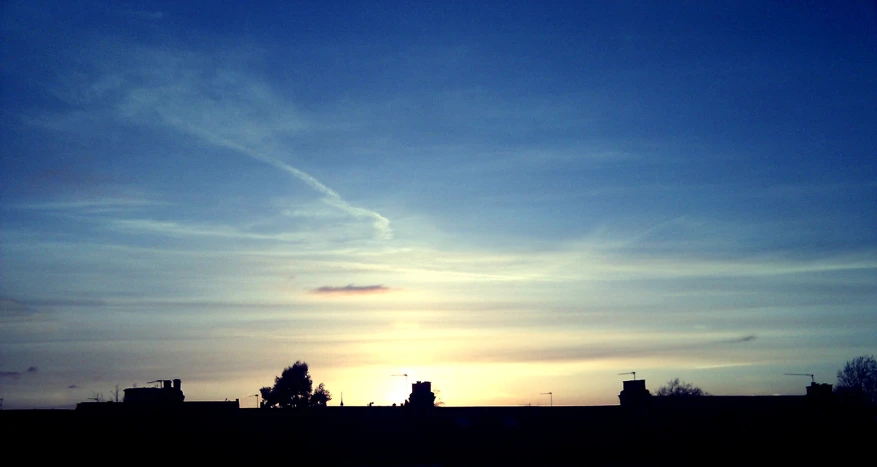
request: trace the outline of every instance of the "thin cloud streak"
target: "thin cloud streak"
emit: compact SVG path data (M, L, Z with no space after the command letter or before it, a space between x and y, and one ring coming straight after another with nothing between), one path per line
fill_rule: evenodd
M376 211L354 206L347 202L336 192L312 176L275 158L199 128L194 127L178 118L171 117L167 119L169 124L201 138L215 145L225 147L286 172L299 179L324 196L324 201L328 204L355 217L373 219L374 227L382 239L392 239L393 233L390 227L390 221Z
M266 153L272 146L262 142L273 138L276 130L284 127L285 117L277 115L256 125L245 126L246 119L223 119L221 115L236 114L237 106L215 108L215 102L204 96L211 91L226 91L224 80L231 76L232 81L238 81L245 75L229 64L216 75L197 80L191 77L200 75L197 68L183 64L194 61L209 59L210 55L202 57L185 50L170 51L123 45L117 52L117 61L107 62L103 58L95 59L93 64L103 71L103 76L92 80L96 83L85 88L89 90L105 81L109 83L107 89L80 103L76 97L83 92L61 92L61 96L77 104L90 104L109 95L109 91L121 92L124 97L114 102L114 113L103 118L113 120L120 118L152 125L157 114L165 125L214 145L226 148L292 175L323 196L324 203L354 218L371 220L377 239L389 240L395 237L388 218L373 210L351 204L337 192L311 175ZM243 108L257 107L256 115L273 113L266 106L274 104L270 98L270 89L261 87L254 82L245 82L243 87L252 90L249 98L237 103ZM75 113L35 119L34 123L64 131L81 132L83 113ZM126 89L125 83L145 80L145 84ZM192 124L187 116L198 115L201 124ZM262 151L240 141L256 141ZM127 61L127 66L119 66L118 60ZM213 87L203 88L204 83L212 83Z
M35 374L38 372L38 368L34 366L29 366L25 372L13 371L0 371L0 378L8 378L17 379L26 374Z
M738 343L749 342L754 340L758 337L755 335L750 335L739 338L727 340L721 342L725 343Z
M7 206L12 209L33 210L53 211L84 210L98 212L114 211L132 208L138 208L160 206L165 206L169 204L142 199L108 198L103 199L95 199L72 201L62 201L54 202L14 204Z
M107 221L108 225L115 229L136 232L143 232L161 234L173 237L216 237L234 239L265 240L280 242L301 242L305 238L294 234L261 234L245 232L226 226L208 226L191 224L187 225L174 222L158 221L146 219L120 219Z
M448 360L494 362L501 363L525 363L566 361L571 362L594 361L641 358L659 355L669 355L681 352L689 353L696 350L705 356L712 350L735 344L753 341L757 336L749 335L737 339L694 342L685 344L666 343L649 345L633 344L625 348L620 348L616 345L585 345L549 347L544 345L534 349L516 348L509 350L498 350L485 348L464 353L460 352L448 356Z
M324 286L311 290L311 294L326 295L366 295L390 292L388 291L392 290L382 285L357 286L351 284L342 287L330 286Z

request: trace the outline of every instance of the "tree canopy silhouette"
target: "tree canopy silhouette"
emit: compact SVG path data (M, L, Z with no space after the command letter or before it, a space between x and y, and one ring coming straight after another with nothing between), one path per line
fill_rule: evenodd
M313 393L310 400L310 406L319 407L325 407L332 398L331 394L325 387L323 383L320 383Z
M708 393L697 387L685 382L680 381L679 377L671 380L665 385L659 388L656 392L656 396L701 396L708 395Z
M860 397L873 404L877 404L877 361L873 355L869 356L859 356L847 362L842 370L839 370L837 374L837 383L835 387L835 391L843 395L851 395L855 397Z
M260 392L263 400L261 406L265 408L277 407L284 408L296 408L312 406L326 406L332 395L321 382L312 394L313 384L307 363L302 361L296 361L293 365L284 369L280 376L276 376L274 387L261 387Z

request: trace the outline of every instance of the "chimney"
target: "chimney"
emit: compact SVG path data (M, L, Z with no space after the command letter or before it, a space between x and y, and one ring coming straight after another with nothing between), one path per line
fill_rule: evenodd
M648 404L651 394L646 388L645 380L628 380L623 382L623 389L619 395L620 403L622 406L633 407L640 407Z

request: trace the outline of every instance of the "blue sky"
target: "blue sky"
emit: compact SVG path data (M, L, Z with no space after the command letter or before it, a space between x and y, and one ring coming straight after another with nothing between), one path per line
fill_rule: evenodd
M397 373L432 382L448 405L545 403L539 393L553 391L557 404L615 404L623 372L634 371L654 388L677 376L715 394L800 394L806 382L782 373L812 373L827 383L848 358L877 352L877 131L877 6L865 1L835 5L744 2L95 2L4 2L0 55L0 394L6 407L69 407L99 392L156 379L182 378L188 399L248 398L296 360L307 360L314 378L348 404L401 402L407 392Z

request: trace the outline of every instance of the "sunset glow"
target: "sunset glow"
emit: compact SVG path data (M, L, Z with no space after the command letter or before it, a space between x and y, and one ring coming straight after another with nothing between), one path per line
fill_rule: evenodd
M555 405L617 404L624 372L636 371L653 388L677 376L715 394L801 394L807 382L783 373L812 373L829 384L848 358L877 352L877 144L877 10L872 2L845 2L834 7L765 2L237 2L10 2L2 5L0 157L0 390L4 408L71 407L95 394L157 379L181 378L187 400L240 399L242 407L296 359L308 362L313 379L333 392L332 404L401 404L410 390L403 381L431 381L446 405L544 405L551 390Z

